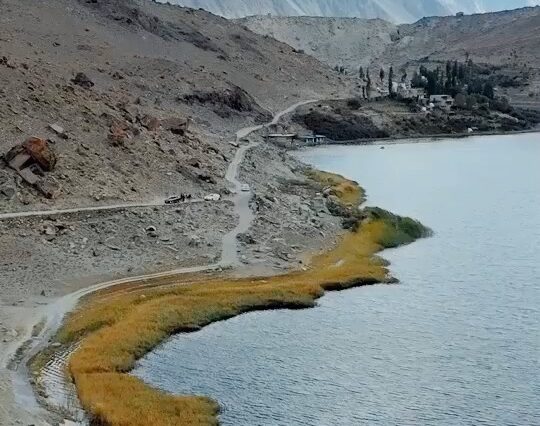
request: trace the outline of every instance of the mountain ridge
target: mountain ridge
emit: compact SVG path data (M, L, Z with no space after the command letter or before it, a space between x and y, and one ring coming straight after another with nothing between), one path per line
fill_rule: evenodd
M540 5L540 0L473 0L421 0L413 2L401 0L258 0L170 0L173 4L194 8L202 8L215 14L229 18L239 18L250 16L270 14L276 16L313 16L336 17L353 17L369 19L380 18L396 23L410 23L427 16L439 16L452 15L462 11L467 14L479 13L530 6Z
M534 67L540 67L540 59L535 52L540 45L540 37L535 29L540 26L540 7L527 7L513 10L460 16L434 17L425 17L414 23L398 25L379 19L306 17L284 17L258 16L242 18L238 21L256 33L271 36L311 55L333 67L337 65L353 70L361 66L365 67L374 62L384 65L399 66L428 57L438 60L455 59L462 57L468 52L483 62L499 65L505 64L513 53L522 56L522 61Z

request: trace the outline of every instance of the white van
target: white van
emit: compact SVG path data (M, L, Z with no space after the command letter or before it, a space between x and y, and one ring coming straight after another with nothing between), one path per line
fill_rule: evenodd
M204 197L204 200L207 201L219 201L221 199L221 195L216 193L212 194L210 194Z

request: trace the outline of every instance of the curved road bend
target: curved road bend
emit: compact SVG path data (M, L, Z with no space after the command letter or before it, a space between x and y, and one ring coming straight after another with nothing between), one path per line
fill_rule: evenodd
M247 151L258 144L250 143L238 149L226 173L226 178L234 187L235 194L232 200L235 206L234 210L239 218L238 225L230 232L224 236L222 241L223 245L221 259L217 264L183 268L170 271L120 279L98 284L69 294L42 308L29 318L25 328L26 332L20 335L18 342L19 346L24 345L25 355L23 359L18 362L13 375L14 390L18 403L38 414L43 410L36 401L30 384L28 380L28 373L26 365L31 358L44 348L59 328L66 314L74 309L82 297L89 295L97 291L123 284L143 282L152 279L206 271L223 267L239 265L237 241L237 235L248 230L255 216L249 207L251 192L241 192L242 183L238 179L238 170ZM148 204L95 207L54 211L25 212L13 214L1 214L0 218L35 216L67 212L74 213L83 211L94 211L132 207L154 206L156 204ZM276 114L270 123L244 128L238 131L236 136L238 142L252 133L270 125L277 124L283 116L292 112L301 106L319 101L317 99L299 102ZM18 348L14 346L11 352L2 357L0 368L6 368ZM42 321L43 326L40 335L34 338L31 334L33 327L38 321Z

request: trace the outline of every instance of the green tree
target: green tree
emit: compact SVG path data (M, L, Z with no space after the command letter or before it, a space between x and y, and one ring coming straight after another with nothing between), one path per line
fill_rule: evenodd
M415 71L411 80L411 86L415 88L419 88L424 87L425 89L425 83L422 77L424 77Z
M493 85L489 82L486 82L484 85L482 94L490 99L494 99L495 96L494 89Z
M458 77L458 61L456 60L455 59L452 70L452 76L454 82Z
M394 74L393 67L390 67L388 78L388 88L390 97L394 97L393 82Z

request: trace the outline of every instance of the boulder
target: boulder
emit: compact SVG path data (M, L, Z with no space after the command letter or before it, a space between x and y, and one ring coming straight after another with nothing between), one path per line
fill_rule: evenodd
M52 177L48 176L38 181L35 185L36 187L46 198L51 199L56 198L61 189L60 185L57 180Z
M172 117L174 118L169 118L162 121L162 127L174 134L180 135L184 135L187 130L188 130L189 126L189 120L181 118L176 118Z
M82 87L88 89L92 88L94 85L93 81L85 74L81 72L80 72L76 74L76 75L71 81L73 83Z
M114 146L123 146L126 141L130 138L130 136L125 126L120 124L113 124L109 130L108 138Z
M154 131L158 130L161 124L160 120L157 118L153 116L149 115L145 115L139 120L141 125L150 131Z
M51 130L59 136L64 139L68 139L68 137L63 128L59 125L55 123L53 124L49 124L49 129Z
M46 140L34 137L31 137L24 142L22 146L28 155L30 155L35 162L45 171L52 171L57 163L57 157L55 153L50 146L50 145Z
M4 185L0 186L0 196L3 197L8 200L12 200L16 195L17 192L15 187L10 185Z
M0 169L0 198L9 200L13 199L16 195L17 191L16 185L14 180L8 173L8 172Z

